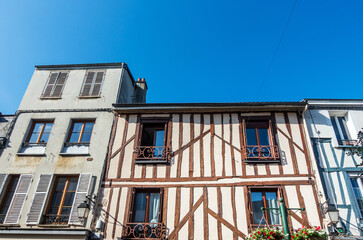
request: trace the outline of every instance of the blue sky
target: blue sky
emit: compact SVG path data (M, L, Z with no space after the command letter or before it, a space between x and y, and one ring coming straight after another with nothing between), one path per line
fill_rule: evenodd
M15 113L34 70L34 65L51 64L116 62L126 62L135 78L142 77L146 78L149 88L147 102L231 102L266 101L299 101L305 98L362 98L363 74L363 0L335 1L299 0L266 80L263 80L295 0L226 0L222 1L168 0L68 1L33 1L0 0L0 112L6 114Z

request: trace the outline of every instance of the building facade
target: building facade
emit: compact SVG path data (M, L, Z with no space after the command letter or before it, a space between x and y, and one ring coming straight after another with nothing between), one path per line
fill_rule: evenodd
M362 173L363 167L357 165L361 163L360 157L349 155L350 149L356 144L357 134L363 127L363 100L314 99L303 100L308 103L308 109L304 115L313 147L313 151L317 162L317 171L321 176L323 188L321 191L325 193L327 199L338 208L341 222L340 225L343 225L346 235L351 236L362 236L363 212L363 185L361 171Z
M319 193L316 187L317 178L312 169L307 141L301 115L307 104L302 102L283 103L194 104L115 104L116 119L112 130L109 153L107 159L106 172L102 191L102 211L98 208L100 227L96 229L107 239L243 239L253 229L259 226L281 226L281 218L275 210L262 212L261 207L272 208L277 207L279 198L283 198L289 208L305 208L307 211L290 211L288 219L290 227L296 229L302 226L323 226L323 221L319 203L324 200L324 196Z
M16 120L7 145L0 158L0 235L0 239L86 239L90 237L94 226L92 210L86 218L79 218L77 210L78 206L86 200L86 196L95 195L98 191L108 150L109 139L114 119L112 108L112 103L126 103L145 102L146 82L140 80L135 82L126 64L122 63L112 63L110 64L85 64L37 66L16 114ZM92 201L99 201L96 197Z

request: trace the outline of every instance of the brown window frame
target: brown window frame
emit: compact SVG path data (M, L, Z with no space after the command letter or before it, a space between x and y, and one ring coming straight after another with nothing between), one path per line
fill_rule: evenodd
M87 70L84 78L79 96L79 98L95 98L100 97L102 90L103 84L105 79L106 71L105 69L101 70L95 70L91 69L93 70ZM89 90L89 94L87 95L82 95L84 90L84 88L86 84L86 82L88 75L90 72L94 72L94 75L92 81L91 86ZM99 91L97 95L92 95L92 93L94 88L95 82L97 78L97 74L99 73L102 72L103 74L101 84Z
M130 203L128 211L127 223L125 225L122 235L123 239L165 239L166 235L166 229L165 222L163 222L163 218L164 192L164 188L132 188L131 190ZM151 193L160 193L159 214L159 218L157 223L149 223L147 222L150 204L150 199L148 196L145 211L145 218L144 222L133 222L134 214L134 210L136 198L136 193L147 193L149 197Z
M250 231L258 227L259 227L259 223L254 223L254 214L252 206L252 192L263 192L262 196L263 200L264 207L267 208L266 192L274 192L276 193L277 201L281 198L283 198L283 194L282 189L281 187L273 186L265 186L261 187L249 187L248 190L248 208L250 215L250 220L249 227ZM268 211L265 211L265 216L266 223L270 226L282 226L282 222L281 225L271 225L269 218L269 215ZM280 220L281 222L281 218L280 216Z
M72 120L71 126L68 134L66 144L90 144L92 138L95 122L95 120L91 120L91 119L84 120L76 119L77 120ZM85 124L87 123L93 123L93 125L91 135L89 142L81 142L84 132ZM78 140L77 142L70 142L70 139L74 129L74 125L77 123L82 123L82 126L81 131L79 135Z
M60 204L58 207L58 210L56 216L54 216L54 222L50 224L57 224L64 225L68 224L69 218L71 217L72 211L72 207L68 216L64 216L61 215L64 205L64 201L67 193L70 192L74 192L73 201L72 200L72 205L75 200L76 192L77 192L77 188L73 191L67 191L69 186L70 179L73 178L77 178L77 185L79 180L80 175L57 175L59 176L55 176L51 189L51 193L49 198L48 199L47 207L45 208L46 210L43 215L43 224L45 224L46 220L46 216L49 215L49 212L52 206L52 202L55 192L56 194L56 189L58 182L60 178L67 178L67 180L64 187ZM62 219L62 217L65 217L66 220Z
M137 131L137 141L134 158L136 163L144 164L153 163L168 163L170 159L171 155L171 150L170 143L171 133L167 130L169 130L169 122L172 120L168 117L166 118L141 118L140 123L139 129ZM143 146L142 141L144 128L144 124L151 124L160 125L164 124L164 127L155 126L154 130L164 130L164 137L163 146ZM164 148L160 151L162 152L162 157L157 158L153 158L152 154L153 150L159 153L160 150L154 147ZM157 137L154 134L154 143Z
M34 144L45 145L49 142L48 141L43 143L44 142L40 142L40 140L44 132L45 125L48 123L52 123L54 126L54 120L33 120L32 123L31 127L29 131L26 139L25 144ZM30 139L32 135L36 124L39 124L37 123L42 123L43 125L40 133L36 142L29 142ZM50 131L49 133L51 133Z
M69 71L51 71L49 75L46 83L41 95L41 99L60 99L62 96L65 85L69 76ZM59 80L59 78L62 73L65 73L66 75L64 81L63 85L62 83L62 88L60 91L59 96L54 96L54 92L56 87ZM50 92L49 96L45 96L46 90L48 86L51 79L52 74L53 74L56 73L58 74L55 81L53 86Z
M11 196L10 198L11 198L5 214L3 217L0 217L0 224L3 224L5 220L5 218L8 212L16 191L17 186L19 183L20 178L20 174L17 174L13 175L8 175L8 177L6 180L5 190L2 191L0 198L0 211L3 208L6 200L10 195L9 196L10 189L12 185L13 184L15 183L15 185L14 191ZM14 179L17 178L17 182L16 183L14 182Z
M280 158L281 154L280 153L280 149L277 140L277 134L276 123L274 118L270 116L263 116L259 117L241 117L243 129L242 128L243 142L243 160L248 163L248 162L253 163L279 163L281 162ZM248 146L255 146L262 151L258 154L260 155L264 154L261 149L266 149L266 147L260 147L266 145L261 145L260 142L258 130L259 129L267 129L269 140L270 145L269 146L269 156L249 156L248 150ZM255 124L256 133L256 137L257 145L247 145L247 126ZM268 124L268 129L262 126Z

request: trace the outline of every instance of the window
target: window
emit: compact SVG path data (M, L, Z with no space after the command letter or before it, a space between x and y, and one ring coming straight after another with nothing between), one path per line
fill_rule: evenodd
M123 239L141 239L145 238L160 239L164 239L166 230L165 225L161 222L162 216L162 209L163 189L157 188L153 188L149 189L133 189L133 199L130 211L129 218L129 223L127 223L123 233Z
M101 88L102 86L104 75L104 71L88 71L86 74L85 78L80 95L82 97L96 97L100 95Z
M78 212L77 207L86 200L86 196L89 195L92 177L92 174L82 173L78 175L65 176L63 175L54 176L50 174L41 174L38 180L36 191L34 195L30 209L27 215L26 225L51 224L55 224L64 225L68 224L84 226L85 221L82 221L78 216Z
M358 207L360 212L362 218L363 216L363 187L362 178L356 177L352 177L351 180L352 187L354 192Z
M164 163L168 161L171 153L170 149L167 145L167 140L168 136L167 131L167 120L161 121L163 120L157 120L143 119L140 126L139 134L138 145L136 149L136 163Z
M9 177L10 179L7 188L4 193L5 193L0 205L0 224L3 224L5 220L6 215L8 211L16 189L19 179L20 176L18 175L13 175Z
M70 143L90 143L90 141L92 134L94 124L94 120L89 120L91 121L74 121L73 120L71 129L67 142Z
M67 138L65 145L61 154L80 155L87 155L89 152L89 147L95 121L93 120L73 120L71 126L70 131Z
M244 152L246 160L279 160L279 150L275 141L274 134L274 130L272 127L272 120L257 120L245 119L245 143Z
M60 98L63 90L66 79L68 75L68 72L52 72L50 75L47 83L46 86L43 91L42 98Z
M28 194L28 191L34 175L28 174L14 175L0 174L0 224L18 224L18 221L22 212L23 206Z
M265 210L264 213L261 209L262 207L267 208L278 208L278 193L277 189L270 189L257 188L253 189L250 189L250 202L252 226L256 227L261 224L264 225L266 224L271 225L281 225L281 221L280 217L279 210Z
M334 131L338 142L338 145L354 145L356 141L355 140L351 140L349 134L346 123L346 121L345 117L339 116L341 117L335 116L330 116L331 120Z
M43 155L45 152L45 148L49 138L53 125L53 120L44 120L40 121L36 120L38 121L32 121L30 129L28 134L19 152L20 154L39 155Z
M66 176L57 177L54 184L53 191L47 212L43 218L44 224L68 224L69 218L71 211L76 191L78 182L78 176L72 176L74 177Z
M26 143L31 144L46 144L48 141L49 136L53 125L53 121L34 121L32 124L32 126L26 141Z

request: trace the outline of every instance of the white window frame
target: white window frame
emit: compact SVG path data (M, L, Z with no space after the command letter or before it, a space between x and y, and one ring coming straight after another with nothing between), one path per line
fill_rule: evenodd
M347 120L346 116L342 115L330 115L330 118L334 118L334 121L338 129L339 135L344 146L345 144L344 140L351 140L351 138L347 124ZM344 136L343 132L338 119L340 117L344 118L345 122L346 132L348 136L348 139L345 139ZM335 135L336 141L337 139L337 144L340 145L338 139L334 130L334 128L333 130ZM333 127L333 125L331 126Z

